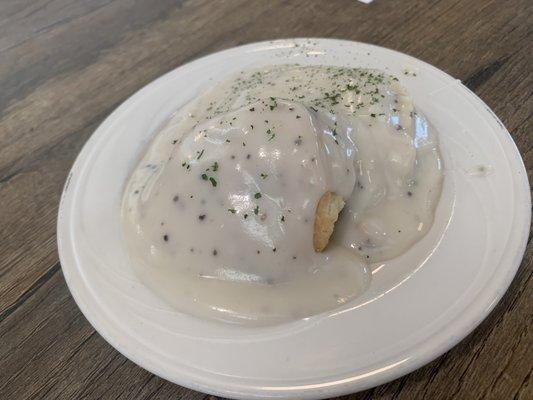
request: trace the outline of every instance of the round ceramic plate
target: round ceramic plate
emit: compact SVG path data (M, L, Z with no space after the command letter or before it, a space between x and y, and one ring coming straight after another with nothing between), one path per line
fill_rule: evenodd
M80 153L66 182L59 212L58 229L59 253L66 281L79 307L98 332L121 353L144 368L168 380L196 390L229 397L247 399L270 398L313 399L339 395L375 386L414 370L448 350L477 326L496 304L511 283L523 255L530 225L530 195L526 173L518 151L507 131L491 110L459 81L415 58L379 47L341 40L297 39L251 44L210 55L169 72L130 97L101 124ZM445 182L434 225L427 236L407 253L383 265L375 266L370 289L355 301L337 310L293 322L269 327L249 328L198 319L172 309L140 282L134 274L121 231L120 202L124 184L147 144L171 113L227 75L246 68L286 63L314 64L377 68L397 75L412 95L416 105L438 129L445 168Z

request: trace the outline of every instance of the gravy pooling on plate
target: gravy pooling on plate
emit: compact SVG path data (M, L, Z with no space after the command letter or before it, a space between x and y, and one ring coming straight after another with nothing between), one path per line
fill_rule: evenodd
M204 93L175 114L155 137L128 181L124 194L122 211L126 238L139 273L145 283L177 308L195 315L227 321L266 324L296 319L332 309L357 297L367 287L370 277L367 265L395 257L403 253L424 236L432 224L442 185L442 169L435 129L414 109L411 99L395 77L373 70L332 67L283 65L265 69L246 71ZM324 254L313 251L313 224L317 202L326 190L341 195L346 203L337 223L331 242Z

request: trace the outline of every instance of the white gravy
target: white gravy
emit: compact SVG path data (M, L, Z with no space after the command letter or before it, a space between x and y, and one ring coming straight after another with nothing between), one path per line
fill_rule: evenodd
M432 224L442 185L442 169L435 130L414 108L411 99L396 78L377 71L331 67L305 67L287 65L243 72L203 94L175 114L156 136L132 174L124 192L123 215L125 236L140 276L147 285L178 309L198 316L248 324L269 324L296 319L326 311L352 300L364 291L370 280L368 265L395 257L403 253L424 236ZM344 197L346 205L337 223L332 242L324 253L315 253L312 246L314 214L318 200L328 189Z

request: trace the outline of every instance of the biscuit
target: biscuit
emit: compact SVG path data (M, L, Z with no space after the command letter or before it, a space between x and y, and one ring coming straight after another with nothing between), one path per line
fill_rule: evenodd
M334 225L338 218L339 213L344 207L345 203L342 197L327 190L322 196L317 204L315 216L313 238L313 247L316 252L321 252L325 249L334 230Z

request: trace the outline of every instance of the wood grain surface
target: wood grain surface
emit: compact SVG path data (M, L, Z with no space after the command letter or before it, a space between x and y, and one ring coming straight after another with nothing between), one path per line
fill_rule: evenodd
M0 399L211 399L215 398L174 385L139 368L108 345L84 318L71 297L62 275L56 247L56 221L61 188L78 151L101 121L126 98L158 76L194 58L243 43L286 37L334 37L373 43L413 55L459 78L491 107L509 129L523 157L530 180L533 169L532 97L533 79L533 2L529 0L375 1L368 5L352 0L185 1L175 0L0 0ZM522 265L508 292L487 319L454 349L417 371L385 385L342 399L533 399L532 292L533 246L530 240Z

